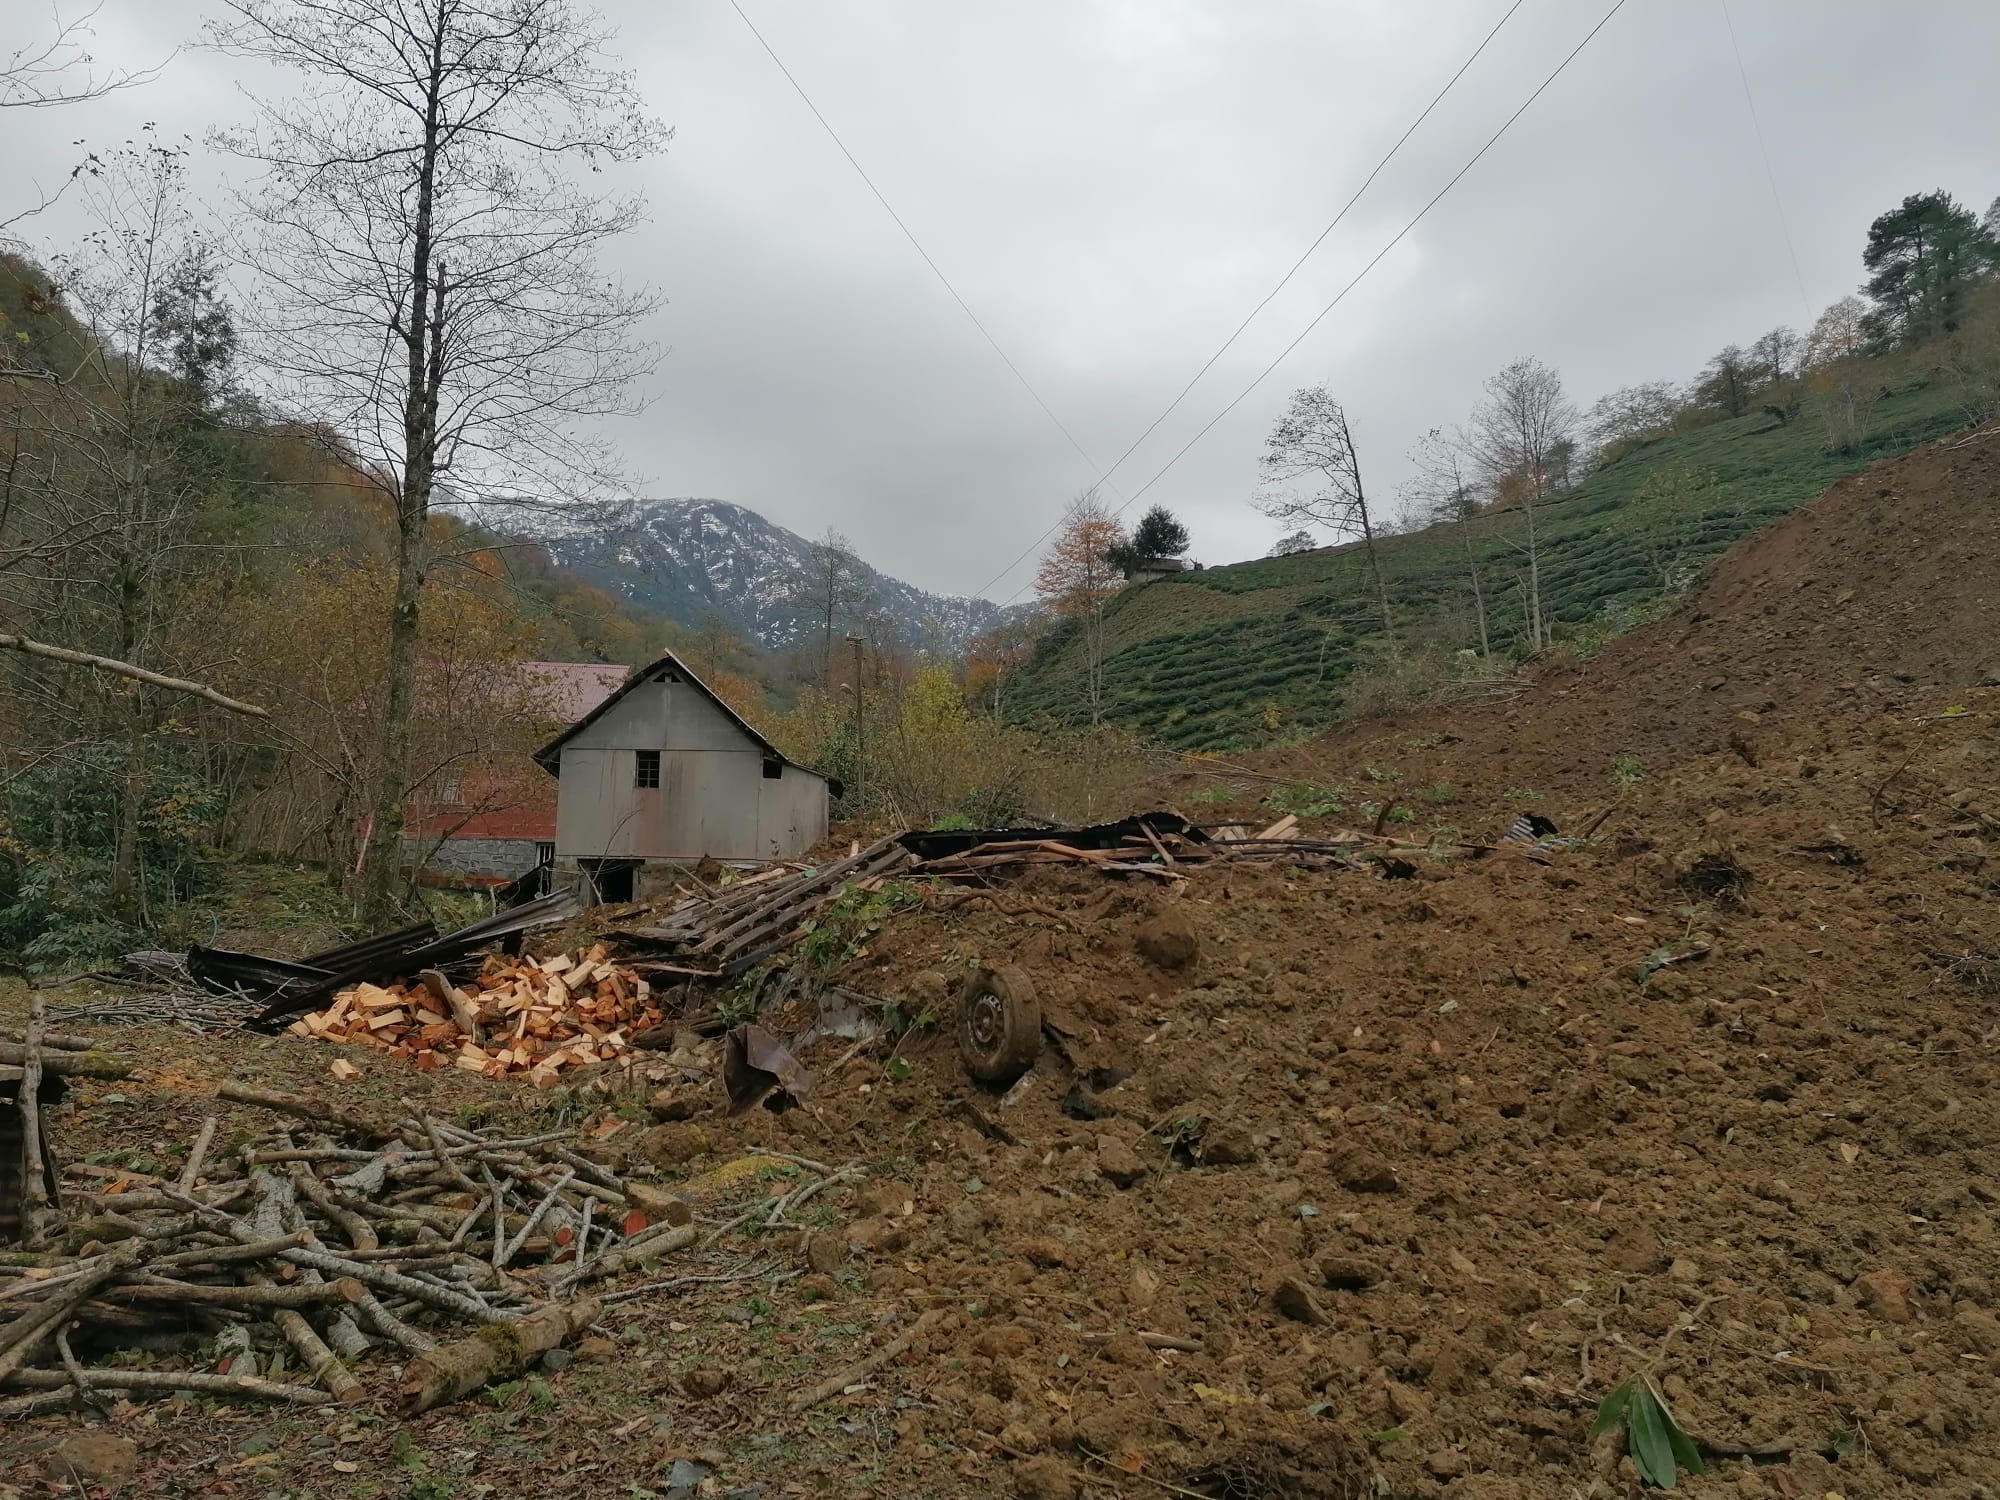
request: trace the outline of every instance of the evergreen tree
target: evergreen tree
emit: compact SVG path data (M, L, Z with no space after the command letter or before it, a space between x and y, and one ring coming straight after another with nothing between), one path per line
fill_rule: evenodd
M1907 196L1899 207L1878 217L1870 227L1863 259L1870 274L1863 288L1874 303L1871 331L1879 342L1919 342L1947 333L1959 325L1968 291L1992 267L1996 244L1992 232L1943 190Z
M1138 556L1158 558L1179 557L1187 551L1191 542L1186 527L1164 507L1155 505L1144 514L1134 531L1131 540L1131 548Z

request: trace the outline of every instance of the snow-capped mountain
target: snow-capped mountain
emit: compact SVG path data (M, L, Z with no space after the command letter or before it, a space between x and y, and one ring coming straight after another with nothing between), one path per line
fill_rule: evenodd
M563 539L549 547L557 562L596 585L683 624L698 627L710 613L721 615L740 633L776 650L814 638L821 627L811 621L812 609L799 595L815 572L816 544L744 507L713 499L677 499L647 503L636 512L631 525L602 536ZM888 616L907 645L955 653L973 636L1002 620L1004 611L986 599L936 595L883 574L857 559L856 592L866 598L862 608ZM843 608L835 629L844 632L852 626L853 609Z

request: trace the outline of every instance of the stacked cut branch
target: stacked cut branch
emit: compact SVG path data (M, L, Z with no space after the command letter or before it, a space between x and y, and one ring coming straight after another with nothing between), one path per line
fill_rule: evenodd
M290 1124L258 1133L226 1158L215 1157L216 1119L200 1130L183 1169L174 1179L125 1174L110 1191L63 1194L68 1221L42 1250L0 1251L0 1422L112 1393L197 1391L308 1405L364 1399L370 1348L408 1366L399 1397L409 1411L456 1398L487 1380L504 1379L599 1317L599 1301L573 1289L688 1243L650 1231L622 1179L586 1156L571 1131L506 1139L473 1133L423 1115L379 1122L327 1101L225 1084L219 1098L283 1113ZM150 1369L132 1369L117 1356L141 1348L159 1357Z
M633 1032L659 1025L663 1018L646 980L612 962L601 943L585 952L542 959L489 957L471 982L460 987L436 970L385 986L361 984L340 992L325 1009L308 1013L286 1029L293 1035L375 1048L426 1071L449 1065L495 1079L522 1075L539 1087L554 1087L566 1070L616 1058L628 1051ZM335 1076L352 1076L351 1066L335 1063Z
M920 864L893 836L816 869L773 868L718 890L706 889L672 907L657 924L623 934L641 944L673 950L676 962L646 964L647 972L705 978L730 977L782 952L802 938L811 919L847 886L881 882Z

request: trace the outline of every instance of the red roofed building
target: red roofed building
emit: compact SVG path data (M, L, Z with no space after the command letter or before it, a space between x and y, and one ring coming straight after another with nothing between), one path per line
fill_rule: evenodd
M526 747L587 717L623 685L630 669L622 665L599 663L524 662L511 667L509 689L516 707L525 702L536 719L520 754L498 758L473 752L427 779L410 798L405 846L425 877L458 884L504 885L554 856L558 785L536 765Z

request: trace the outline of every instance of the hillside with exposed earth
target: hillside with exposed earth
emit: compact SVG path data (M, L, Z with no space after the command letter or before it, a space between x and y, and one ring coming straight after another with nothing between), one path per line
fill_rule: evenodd
M1650 1381L1706 1471L1679 1477L1691 1496L1974 1495L2000 1484L1995 1159L2000 1136L2000 931L1991 848L2000 819L2000 448L1990 436L1951 440L1857 474L1724 556L1679 610L1500 705L1410 716L1243 763L1197 763L1157 790L1201 818L1263 820L1308 803L1307 831L1365 846L1369 826L1403 842L1359 870L1221 866L1139 881L1062 865L987 887L940 885L862 909L816 979L893 1007L888 1037L797 1044L817 1083L803 1107L724 1114L699 1016L731 999L690 988L664 1091L640 1108L661 1074L551 1095L355 1050L357 1102L427 1092L430 1110L530 1129L582 1119L616 1170L697 1194L743 1152L779 1150L833 1178L795 1229L701 1207L705 1247L620 1283L670 1286L623 1303L586 1354L475 1404L378 1424L338 1407L275 1415L200 1403L124 1421L136 1484L168 1494L211 1482L217 1454L273 1492L486 1493L1009 1495L1376 1496L1548 1500L1637 1494L1631 1437L1590 1432L1599 1405L1634 1378ZM325 1091L325 1048L314 1042L105 1028L147 1060L134 1082L73 1094L56 1121L76 1160L169 1163L226 1076ZM961 975L980 962L1025 974L1058 1024L1028 1080L1001 1093L965 1076L948 1025ZM1523 810L1589 838L1437 859L1423 847L1492 843ZM796 1036L820 1006L781 984L760 1024ZM51 1452L62 1418L19 1425L16 1453ZM67 1482L29 1458L7 1477L52 1496ZM873 1350L886 1356L832 1393L801 1393ZM528 1440L536 1457L517 1473L492 1455ZM749 1200L798 1190L790 1179L750 1183Z

